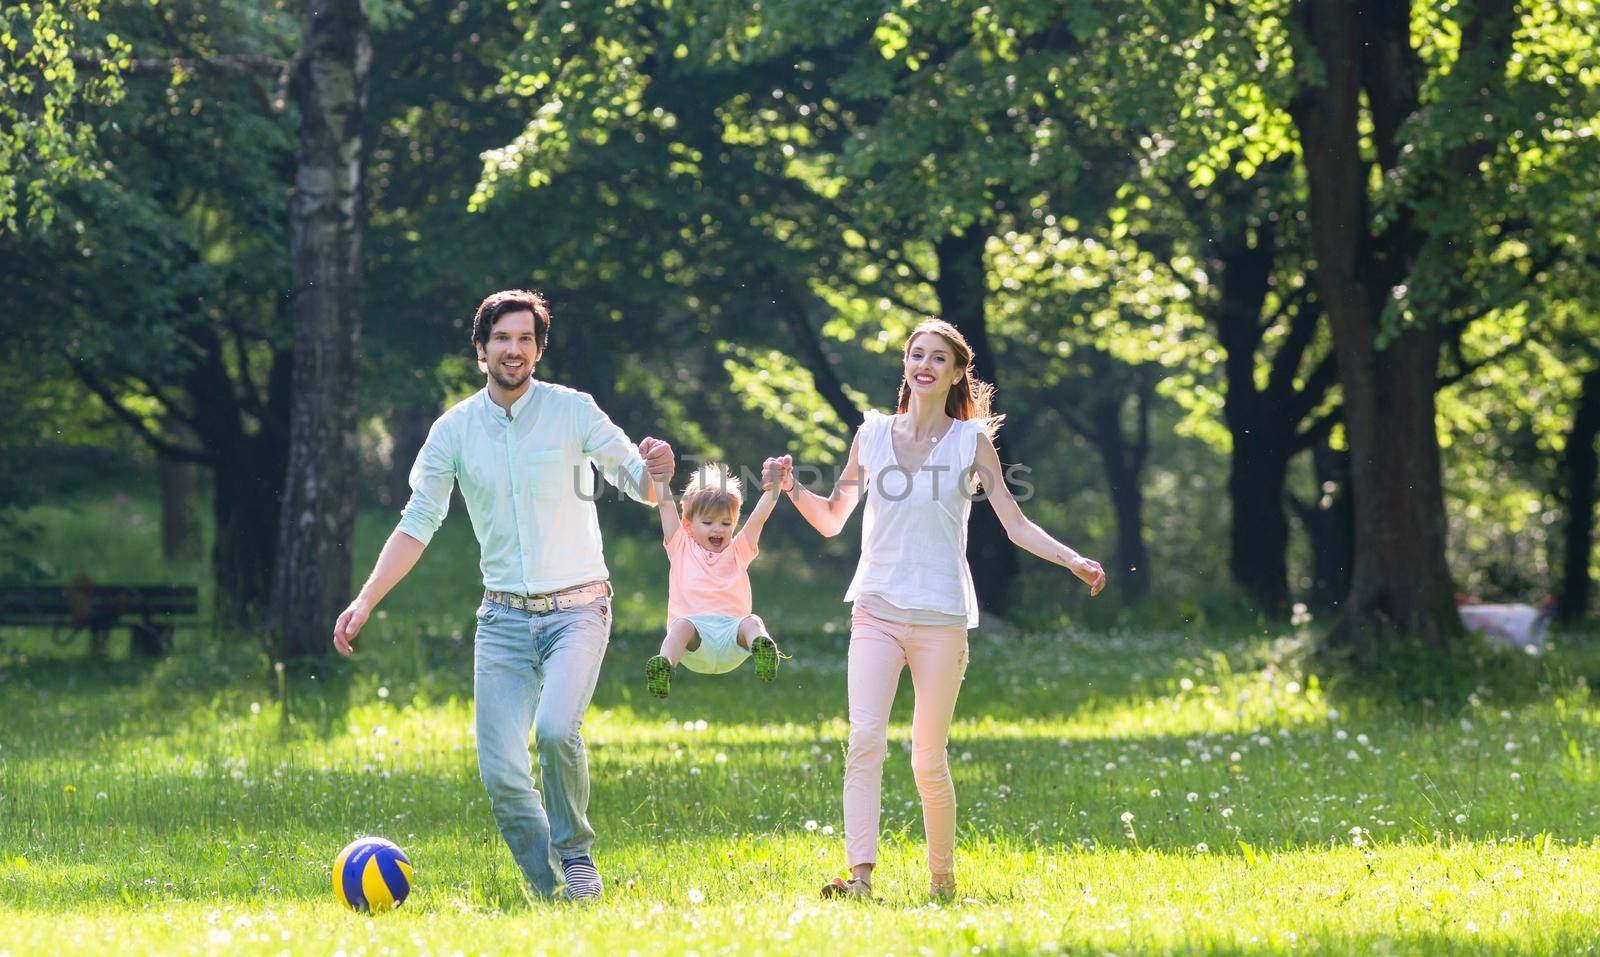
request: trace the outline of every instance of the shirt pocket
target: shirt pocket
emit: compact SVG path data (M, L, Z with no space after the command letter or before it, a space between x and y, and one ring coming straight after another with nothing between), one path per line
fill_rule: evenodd
M543 449L523 452L517 456L518 481L527 491L528 497L535 500L547 501L574 497L578 490L581 479L569 465L569 459L562 449Z

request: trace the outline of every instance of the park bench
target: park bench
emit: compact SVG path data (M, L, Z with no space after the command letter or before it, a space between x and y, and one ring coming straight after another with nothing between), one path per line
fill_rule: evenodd
M64 627L70 629L63 640L69 640L81 631L89 631L92 653L103 655L108 634L114 627L128 627L132 652L157 658L169 650L174 627L197 622L199 609L198 590L193 586L149 585L100 585L81 580L65 585L0 585L0 627L50 627L54 636Z

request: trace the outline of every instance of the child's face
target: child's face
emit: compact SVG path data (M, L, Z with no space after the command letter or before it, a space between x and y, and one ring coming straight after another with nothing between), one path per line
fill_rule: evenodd
M715 512L698 514L687 522L688 528L694 540L702 547L713 552L721 552L730 546L738 521L738 513L730 511L719 513Z

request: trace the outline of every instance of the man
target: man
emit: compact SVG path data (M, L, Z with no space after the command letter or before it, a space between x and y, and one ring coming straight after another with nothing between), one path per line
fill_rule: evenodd
M603 559L590 462L598 466L608 481L641 503L655 504L655 483L671 480L674 456L668 444L648 437L636 449L587 394L532 378L547 344L551 313L541 295L511 289L486 297L475 315L471 335L487 387L447 411L435 422L410 474L411 497L364 587L335 623L333 643L345 655L379 600L410 571L445 516L453 483L459 483L480 546L485 598L477 613L474 688L479 767L497 825L528 882L542 896L554 893L558 860L570 899L597 900L603 884L591 857L594 833L586 817L590 777L580 728L597 681L611 626L609 574ZM545 797L534 787L528 744L533 728Z

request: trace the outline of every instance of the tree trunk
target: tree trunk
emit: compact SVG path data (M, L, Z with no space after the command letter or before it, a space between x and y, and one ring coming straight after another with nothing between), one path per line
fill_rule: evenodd
M351 543L355 514L355 463L363 173L363 129L371 55L366 14L361 0L309 0L303 22L302 60L293 83L300 114L300 143L295 186L289 202L294 285L293 314L295 335L288 466L273 595L276 652L282 661L326 655L331 626L348 597L351 573Z
M214 520L213 573L216 586L214 616L219 623L248 626L259 623L265 611L271 592L278 542L283 480L287 459L287 445L268 434L245 438L218 457L213 467L213 516Z
M1321 610L1336 610L1348 594L1354 560L1354 518L1348 453L1335 450L1325 440L1312 450L1316 494L1308 504L1291 499L1310 541L1312 584L1310 603Z
M1318 53L1322 78L1296 98L1291 111L1300 134L1310 196L1310 222L1319 293L1330 321L1344 401L1344 420L1350 447L1355 516L1355 556L1350 592L1330 640L1333 645L1367 652L1397 633L1413 634L1439 651L1451 648L1462 631L1446 559L1446 536L1434 397L1442 338L1442 325L1431 316L1407 324L1382 348L1378 342L1386 302L1407 277L1419 244L1406 216L1392 222L1380 236L1369 235L1368 165L1361 155L1359 124L1363 66L1370 81L1380 162L1393 163L1398 114L1414 108L1416 75L1406 72L1410 49L1402 9L1366 17L1341 0L1309 0L1302 8L1302 26Z
M1272 619L1283 619L1288 613L1286 554L1288 538L1284 493L1291 438L1298 421L1283 422L1289 414L1287 403L1268 401L1255 381L1258 355L1267 323L1263 315L1276 262L1276 230L1270 217L1249 215L1256 200L1249 185L1229 182L1225 191L1221 227L1212 244L1214 280L1217 292L1212 312L1217 334L1224 351L1224 417L1232 438L1228 487L1231 508L1230 531L1230 572L1259 614Z
M1148 451L1148 407L1156 379L1147 368L1133 369L1136 434L1131 441L1123 431L1123 407L1130 391L1115 380L1124 378L1113 373L1113 358L1096 350L1091 361L1093 391L1088 410L1089 419L1085 433L1101 459L1116 520L1116 549L1109 580L1115 583L1120 601L1131 606L1148 596L1150 585L1149 555L1143 535L1143 470Z
M441 412L436 404L412 402L396 406L391 417L391 450L384 491L384 504L394 509L403 508L410 496L409 476L416 457L423 445L433 422Z
M1575 625L1587 615L1591 589L1590 565L1592 556L1597 472L1600 468L1597 458L1596 441L1600 434L1600 368L1592 369L1583 376L1579 401L1567 440L1563 464L1565 487L1565 519L1562 579L1558 605L1561 621Z
M987 285L984 252L987 234L975 225L961 235L948 235L937 241L938 274L935 286L943 318L963 333L974 351L973 374L997 387L995 359L987 334L985 311ZM1015 548L993 509L986 502L976 502L971 514L968 556L980 605L985 610L1004 617L1012 612L1013 587L1020 567ZM1003 429L996 443L1002 463L1020 456L1020 451L1006 442Z
M1289 451L1284 444L1256 430L1234 433L1228 487L1232 510L1230 530L1230 567L1233 578L1250 599L1257 614L1275 620L1288 616L1289 594L1286 556L1289 530L1285 501Z
M158 466L161 502L162 556L168 562L192 562L200 557L200 522L196 467L192 462L179 461L167 456L160 456Z

